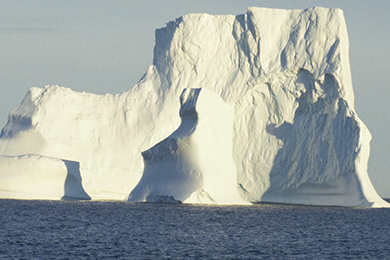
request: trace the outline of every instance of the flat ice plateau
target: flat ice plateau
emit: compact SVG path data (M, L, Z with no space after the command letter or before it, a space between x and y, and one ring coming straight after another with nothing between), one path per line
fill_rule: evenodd
M7 124L0 134L0 197L6 198L87 199L117 199L135 201L237 204L255 202L376 207L390 207L388 203L381 199L370 182L367 171L371 135L354 110L354 97L349 62L349 41L343 13L340 9L314 8L302 10L287 10L249 7L247 13L242 15L227 15L189 14L167 23L166 27L157 29L153 63L138 83L126 92L115 95L100 95L76 92L64 87L52 86L30 89L19 107L10 112Z

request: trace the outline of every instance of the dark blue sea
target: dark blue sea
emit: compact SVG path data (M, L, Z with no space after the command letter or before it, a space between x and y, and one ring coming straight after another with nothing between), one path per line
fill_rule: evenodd
M390 209L296 206L259 204L248 206L203 206L179 204L164 204L88 201L40 201L18 200L0 200L0 259L390 259Z

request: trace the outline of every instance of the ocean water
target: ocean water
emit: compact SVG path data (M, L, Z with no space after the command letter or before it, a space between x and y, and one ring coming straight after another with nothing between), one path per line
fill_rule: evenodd
M209 206L191 205L86 201L40 201L18 200L0 200L0 259L390 259L390 209L381 209L271 205L261 204L246 206Z

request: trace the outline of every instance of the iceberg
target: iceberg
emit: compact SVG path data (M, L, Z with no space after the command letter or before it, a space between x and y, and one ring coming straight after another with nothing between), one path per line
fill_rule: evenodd
M130 201L166 201L190 203L219 203L230 204L253 202L376 207L390 207L388 203L381 199L370 182L367 170L371 135L356 113L349 61L349 45L346 24L341 10L317 7L303 10L285 10L251 7L245 15L231 15L188 14L167 23L165 27L157 29L153 63L135 86L121 94L98 95L76 92L64 87L54 86L30 89L19 107L12 111L0 137L0 155L15 159L27 154L35 156L78 163L82 189L93 199L124 199ZM28 188L14 184L8 189L20 196L31 196L22 192ZM10 163L0 160L0 169L16 167L17 163ZM27 179L36 170L26 167L22 175ZM0 183L11 175L5 171L0 171ZM42 176L36 175L37 180L50 173L41 171ZM6 187L0 184L1 191Z

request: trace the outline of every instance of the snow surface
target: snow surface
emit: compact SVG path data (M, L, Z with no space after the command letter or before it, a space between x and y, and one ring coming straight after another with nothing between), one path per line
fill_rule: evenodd
M20 106L11 112L0 138L0 154L11 156L30 154L79 162L84 189L94 199L113 199L146 200L147 196L160 198L172 196L184 202L205 202L236 203L236 189L232 188L232 197L228 197L222 187L223 175L231 187L232 175L237 175L238 192L246 201L259 202L385 207L390 206L378 196L369 179L367 169L370 133L354 111L354 99L349 62L347 31L342 11L338 9L316 8L301 10L287 10L260 8L249 8L245 15L227 15L189 14L167 23L166 27L156 30L156 40L153 63L136 86L121 94L104 96L77 92L58 86L30 89ZM199 98L187 104L194 104L197 117L195 131L190 130L190 120L179 118L180 104L179 99L183 91L193 94L200 90ZM176 141L178 154L160 155L159 151L173 146ZM161 171L159 176L158 169L173 169L180 166L185 169L172 172ZM177 144L180 140L189 143L191 151ZM229 168L225 176L216 165ZM189 188L179 192L181 184ZM161 158L170 158L166 164ZM145 191L150 186L153 191Z

